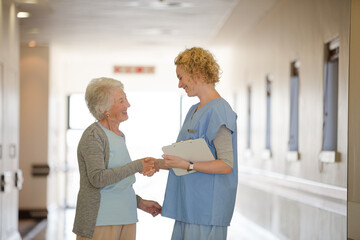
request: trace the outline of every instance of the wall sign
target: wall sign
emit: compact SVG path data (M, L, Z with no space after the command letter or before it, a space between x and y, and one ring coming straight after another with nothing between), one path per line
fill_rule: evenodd
M115 65L114 68L114 73L125 74L154 74L155 72L155 67L153 66L131 66Z

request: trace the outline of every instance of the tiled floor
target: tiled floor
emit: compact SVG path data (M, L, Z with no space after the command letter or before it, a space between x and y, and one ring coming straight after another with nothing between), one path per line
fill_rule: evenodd
M76 236L71 232L75 211L74 209L65 209L67 210L49 211L49 215L48 220L43 221L31 232L22 239L24 240L75 240ZM145 213L139 212L139 222L137 225L137 239L141 240L145 239L168 240L170 239L173 224L173 220L161 217L154 218ZM231 225L228 230L228 240L273 240L278 239L247 220L235 212Z

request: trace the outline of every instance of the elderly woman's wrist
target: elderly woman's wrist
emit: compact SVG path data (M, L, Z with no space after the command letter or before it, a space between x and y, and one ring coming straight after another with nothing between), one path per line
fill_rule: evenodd
M143 170L143 165L141 159L140 159L133 161L129 164L132 164L134 167L135 172L139 172Z
M140 203L142 199L139 195L136 195L137 206L139 206Z

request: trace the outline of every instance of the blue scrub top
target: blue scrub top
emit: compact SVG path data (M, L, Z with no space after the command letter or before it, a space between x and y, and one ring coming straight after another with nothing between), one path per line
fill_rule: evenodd
M236 195L238 174L237 161L237 129L236 122L237 116L228 103L222 98L218 98L211 101L196 111L199 103L194 105L190 108L178 137L177 142L192 139L203 138L207 143L215 158L217 160L216 151L213 142L220 127L224 124L232 133L233 161L233 170L231 174L211 174L196 172L181 176L176 176L171 168L169 171L168 179L162 211L162 216L168 217L182 222L205 225L229 226L233 214Z

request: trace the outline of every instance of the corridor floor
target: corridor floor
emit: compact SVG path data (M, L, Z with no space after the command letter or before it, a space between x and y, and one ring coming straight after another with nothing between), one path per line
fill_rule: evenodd
M65 210L49 211L48 219L43 221L23 238L23 240L75 240L76 238L75 234L71 232L75 211L74 209L63 209ZM171 239L171 233L173 224L173 220L161 217L154 218L144 213L140 212L138 214L139 221L137 225L137 239L140 240L146 239L167 240ZM275 240L278 239L247 220L235 211L231 225L228 230L228 240Z

